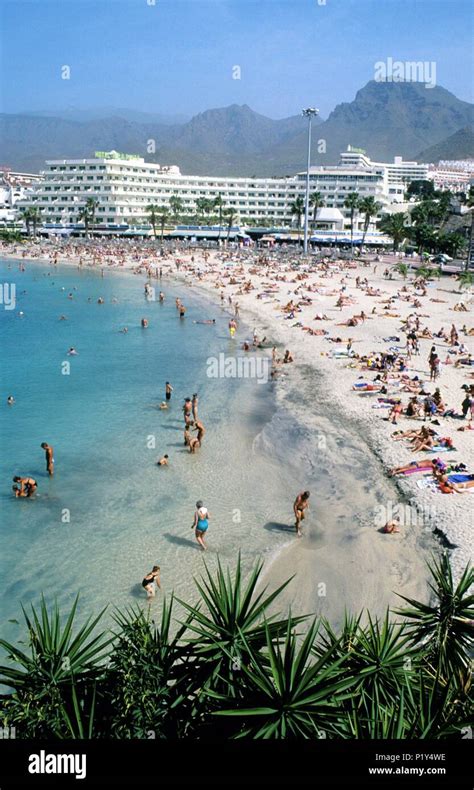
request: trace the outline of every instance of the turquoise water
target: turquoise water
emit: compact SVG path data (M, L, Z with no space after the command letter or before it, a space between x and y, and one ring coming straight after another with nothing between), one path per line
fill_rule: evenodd
M193 579L203 568L203 554L196 545L191 527L195 501L202 498L211 513L206 559L212 568L218 555L224 563L233 563L240 549L247 568L257 556L267 556L290 540L288 534L267 528L274 519L291 521L291 503L300 483L257 439L272 417L274 406L272 383L260 384L254 379L207 378L206 359L221 352L237 355L245 330L234 341L228 337L226 313L183 286L164 280L165 304L144 300L144 277L95 271L28 263L23 273L16 262L0 262L0 282L16 283L16 310L0 309L0 327L2 341L0 423L2 449L0 467L2 516L0 526L3 591L0 612L2 635L11 639L19 627L8 620L20 617L20 603L38 602L42 593L66 610L76 593L81 592L81 617L108 604L133 604L145 598L139 582L155 563L161 565L163 590L195 599ZM199 414L207 430L202 449L192 456L183 447L182 398L199 392ZM36 498L16 500L10 491L14 474L34 476L40 484ZM48 479L41 444L44 440L54 447L56 474ZM169 411L159 411L166 379L175 387ZM173 301L179 295L188 308L185 320L180 320ZM170 456L170 468L158 468L154 462L165 452ZM216 326L193 324L193 319L216 318ZM62 375L63 362L70 362L70 375ZM79 352L74 358L65 355L71 345ZM150 320L147 330L140 327L142 316ZM16 404L10 408L5 400L12 393ZM128 335L118 332L128 325ZM100 295L106 303L96 304Z

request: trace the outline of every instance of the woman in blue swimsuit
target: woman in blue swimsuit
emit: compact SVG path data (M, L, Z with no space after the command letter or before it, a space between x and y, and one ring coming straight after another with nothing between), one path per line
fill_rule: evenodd
M208 521L210 517L209 511L203 506L203 502L200 500L196 502L196 509L192 526L195 531L195 536L202 549L205 551L207 547L204 542L204 537L209 527Z

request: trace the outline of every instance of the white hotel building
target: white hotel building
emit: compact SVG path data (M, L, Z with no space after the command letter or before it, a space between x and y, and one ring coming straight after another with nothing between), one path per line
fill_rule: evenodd
M183 216L196 214L196 201L200 198L213 199L220 195L226 208L233 208L236 222L251 222L277 226L289 226L296 220L290 208L298 196L304 197L306 172L302 172L290 177L263 178L194 176L182 174L177 166L165 166L147 162L143 158L112 152L99 152L91 159L48 160L41 181L28 201L22 201L23 206L36 206L40 211L44 222L68 224L77 222L80 209L91 196L97 200L96 223L139 224L148 221L146 207L150 204L168 207L171 196L179 196L183 205ZM385 209L393 203L402 202L406 183L414 178L426 178L427 166L404 161L398 156L392 164L371 162L362 150L348 147L337 165L310 168L310 191L320 191L327 208L338 209L344 217L344 225L349 226L349 212L343 205L349 192L357 192L360 197L372 197ZM364 217L357 217L356 222L361 225Z

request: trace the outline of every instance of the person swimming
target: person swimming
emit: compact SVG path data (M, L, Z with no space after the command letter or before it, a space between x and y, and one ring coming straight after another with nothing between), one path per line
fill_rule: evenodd
M162 458L157 461L157 465L160 466L167 466L169 457L166 453Z

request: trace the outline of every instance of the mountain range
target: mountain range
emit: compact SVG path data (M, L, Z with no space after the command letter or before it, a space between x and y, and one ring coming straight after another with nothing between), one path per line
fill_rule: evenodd
M305 168L307 136L307 120L300 115L277 120L258 114L248 106L234 104L224 108L210 109L184 122L170 122L170 116L126 110L105 110L105 118L95 117L97 110L78 120L77 112L65 111L62 117L29 113L0 115L1 162L15 170L34 172L42 168L46 159L91 157L95 150L115 150L142 155L148 161L179 165L181 172L200 175L242 175L275 176L297 173ZM312 164L334 164L348 144L364 148L374 161L391 161L395 155L425 161L472 156L472 132L474 117L474 105L461 100L440 86L428 90L423 83L370 81L356 95L353 101L337 105L326 119L316 118L313 125ZM155 153L150 152L150 141L154 141Z

